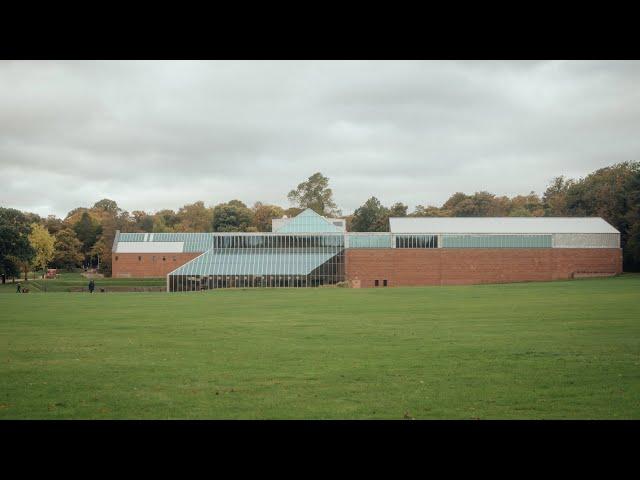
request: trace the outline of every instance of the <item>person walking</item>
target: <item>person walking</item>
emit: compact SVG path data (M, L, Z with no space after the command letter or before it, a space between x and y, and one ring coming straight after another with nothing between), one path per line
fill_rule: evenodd
M95 284L93 280L94 279L91 279L88 286L90 294L91 292L92 294L95 288Z
M21 293L21 285L19 282L17 285L17 289L16 293Z

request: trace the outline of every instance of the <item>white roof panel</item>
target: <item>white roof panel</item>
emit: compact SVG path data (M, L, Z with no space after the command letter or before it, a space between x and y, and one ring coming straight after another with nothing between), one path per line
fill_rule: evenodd
M438 233L442 234L451 233L505 234L532 233L546 234L555 233L620 233L616 229L600 217L391 217L390 222L390 232L395 233Z
M156 242L118 242L116 249L116 253L179 253L183 252L184 242Z

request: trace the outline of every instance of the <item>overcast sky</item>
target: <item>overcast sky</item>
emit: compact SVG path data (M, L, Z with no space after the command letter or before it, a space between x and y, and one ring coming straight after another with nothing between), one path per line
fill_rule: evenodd
M236 198L250 205L259 200L287 207L286 193L318 170L328 177L339 207L349 214L373 194L387 205L400 201L410 205L440 205L453 193L486 190L501 195L542 193L551 179L558 175L581 177L595 169L621 161L640 160L640 62L472 62L338 61L102 62L0 61L0 205L43 214L63 216L74 207L89 206L104 197L116 200L122 209L154 211L164 208L174 209L200 199L210 206Z

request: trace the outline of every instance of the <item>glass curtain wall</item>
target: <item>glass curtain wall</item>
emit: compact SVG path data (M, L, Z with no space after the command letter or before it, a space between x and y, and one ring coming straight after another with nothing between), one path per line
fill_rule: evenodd
M329 285L344 281L344 236L340 234L284 234L232 235L227 234L213 236L213 247L202 255L172 272L169 276L169 291L189 291L222 288L283 287L292 287L296 288Z

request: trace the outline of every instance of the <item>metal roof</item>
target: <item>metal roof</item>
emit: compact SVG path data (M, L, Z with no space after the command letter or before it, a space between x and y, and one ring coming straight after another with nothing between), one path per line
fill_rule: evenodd
M600 217L391 217L389 220L391 233L477 233L481 234L526 233L546 234L559 233L620 233L616 229Z

